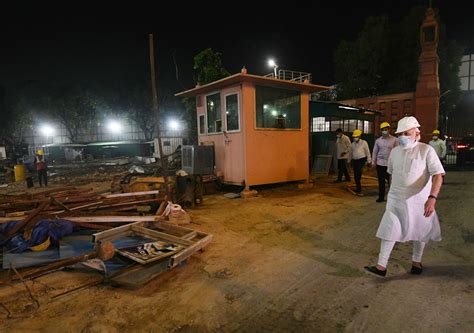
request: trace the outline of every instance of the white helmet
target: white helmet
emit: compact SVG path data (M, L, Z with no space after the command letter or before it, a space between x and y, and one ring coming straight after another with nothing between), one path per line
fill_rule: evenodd
M398 124L396 132L395 131L396 134L404 132L411 129L420 127L420 125L415 117L411 116L407 116L409 117L405 117L398 121Z

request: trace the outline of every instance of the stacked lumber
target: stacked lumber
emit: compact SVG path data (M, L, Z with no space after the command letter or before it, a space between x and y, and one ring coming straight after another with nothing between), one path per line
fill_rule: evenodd
M0 251L0 263L8 254L10 269L4 267L0 274L0 287L28 279L34 279L79 263L94 265L93 260L101 260L105 268L107 262L112 267L119 267L116 272L110 273L104 268L104 277L87 286L96 284L106 280L121 285L134 288L141 286L162 273L176 267L209 244L212 239L212 235L175 225L171 218L168 223L164 207L169 204L164 193L158 190L115 194L94 192L92 188L63 187L32 194L0 196L0 224L16 221L0 231ZM54 222L61 224L57 219L68 221L79 227L65 237L61 238L53 244L40 249L29 248L18 254L11 255L7 242L13 243L17 238L31 239L31 235L46 222L48 227ZM62 254L58 258L46 263L40 262L38 256L28 257L28 251L45 251L49 248ZM143 206L154 206L149 215L143 215ZM81 232L93 237L89 240L84 240ZM143 254L140 250L146 248L152 252ZM67 244L79 244L77 248ZM23 265L17 270L17 262ZM24 260L23 255L28 259L26 266Z
M113 194L102 194L93 192L93 188L79 189L72 187L68 187L40 192L33 194L27 194L20 196L6 195L2 197L0 203L0 223L4 223L14 221L23 221L54 218L68 219L78 217L107 217L105 220L112 222L126 222L128 218L141 215L140 206L144 206L157 205L165 199L158 190L150 191ZM121 219L117 218L113 221L114 217L120 216L125 217ZM90 218L86 221L102 220Z

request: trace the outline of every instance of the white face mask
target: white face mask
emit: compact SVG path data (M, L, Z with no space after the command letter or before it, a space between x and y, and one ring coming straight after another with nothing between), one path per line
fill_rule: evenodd
M438 138L438 136L433 136L433 138L432 136L433 140L437 140Z
M402 135L398 137L398 140L401 146L406 146L414 142L413 138L410 136L404 136Z
M388 135L389 131L387 130L382 130L382 135L384 136Z
M354 142L357 142L355 143L359 142L360 138L359 137L355 137L357 138L354 138Z
M337 138L341 138L342 135L341 134L337 134L336 136Z

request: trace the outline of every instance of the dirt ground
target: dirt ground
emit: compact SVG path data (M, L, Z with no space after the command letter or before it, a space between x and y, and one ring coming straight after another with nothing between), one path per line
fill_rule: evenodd
M379 244L375 233L384 210L384 204L375 203L375 187L366 188L366 197L355 197L339 184L332 184L329 180L317 182L312 189L300 190L293 184L260 189L258 197L247 199L227 199L221 194L206 196L203 205L190 211L194 221L192 227L213 234L214 239L204 252L194 256L184 265L155 279L141 289L131 290L105 285L94 286L51 300L51 293L95 279L98 275L72 272L57 272L28 283L40 305L38 310L22 318L6 319L5 312L0 306L0 331L99 332L145 331L150 332L268 332L324 332L345 331L352 332L407 331L430 332L472 332L474 325L474 215L474 172L448 172L437 208L441 221L443 241L428 243L424 258L425 272L420 276L410 276L411 244L397 244L390 259L387 279L378 279L363 273L363 266L376 262ZM22 284L16 286L17 298L14 302L4 293L3 302L11 308L22 303L18 295L28 300Z

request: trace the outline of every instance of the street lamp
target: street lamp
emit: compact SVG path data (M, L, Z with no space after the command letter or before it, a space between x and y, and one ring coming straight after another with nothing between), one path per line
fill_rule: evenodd
M47 124L42 124L39 129L42 134L47 137L52 136L53 136L55 131L53 127Z
M169 120L168 125L169 129L175 131L177 131L178 130L180 126L179 127L179 122L173 119L171 120Z
M275 59L270 59L268 60L268 64L271 68L272 66L274 70L274 77L277 78L277 70L278 66L274 60Z
M115 134L119 134L122 130L122 126L119 122L115 120L111 120L107 125L107 129L112 133Z

